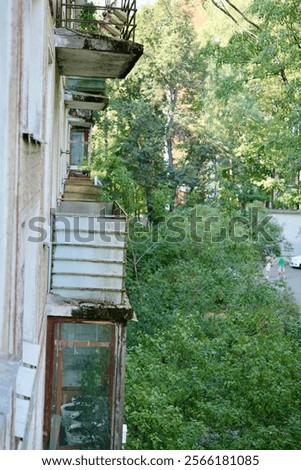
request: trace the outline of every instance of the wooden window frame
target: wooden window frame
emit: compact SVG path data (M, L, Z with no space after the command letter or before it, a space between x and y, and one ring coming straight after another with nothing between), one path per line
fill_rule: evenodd
M84 319L65 317L49 317L47 327L46 362L45 388L44 425L44 448L48 450L51 431L52 403L54 371L55 330L56 325L60 323L107 325L113 325L112 340L109 342L85 342L91 346L96 346L111 347L111 355L109 371L109 410L111 429L111 449L117 449L121 448L122 423L123 419L124 386L125 360L125 324L111 321L94 321ZM82 347L84 342L80 341Z

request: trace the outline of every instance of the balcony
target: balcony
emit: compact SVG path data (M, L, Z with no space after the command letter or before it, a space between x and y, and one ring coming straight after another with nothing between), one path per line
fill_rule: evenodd
M53 228L53 241L51 283L51 293L65 300L72 301L121 306L127 302L124 283L125 279L125 266L127 219L125 214L116 203L101 203L66 201L61 203L54 215Z
M96 78L71 77L68 77L66 81L66 87L69 91L78 92L83 92L88 93L105 95L106 89L106 83L104 79Z
M105 80L97 78L68 77L66 81L65 96L65 103L68 108L73 109L100 111L105 109L108 104L108 99L105 94L106 85L105 84Z
M69 175L65 182L64 187L64 192L63 201L92 202L99 203L101 194L101 186L95 186L89 176L83 174L81 170L70 170ZM72 164L72 148L71 146L71 166Z
M55 39L59 69L61 74L67 76L110 78L124 78L130 71L143 53L143 45L134 42L135 30L136 0L118 0L112 1L104 0L98 1L96 6L79 0L74 1L62 0L59 6L55 31Z
M135 37L136 19L136 0L101 0L88 2L84 0L61 0L60 7L57 16L57 23L59 27L76 30L82 33L86 32L90 34L97 35L101 34L126 40L127 41L134 41Z
M64 97L65 103L68 108L82 109L86 110L86 109L95 111L99 111L103 110L107 107L108 103L108 98L104 96L85 93L79 92L74 92L67 90Z
M74 108L70 108L69 111L68 116L68 120L69 124L73 127L77 127L84 128L88 130L91 128L93 122L92 119L92 111L87 109L83 110Z
M86 202L84 195L91 197L91 188L88 178L84 178L79 171L68 177L69 192L65 186L64 200L53 214L53 230L50 254L50 292L47 299L46 312L48 317L44 428L44 448L60 450L90 450L121 449L122 443L124 390L126 321L135 318L125 292L125 261L127 217L117 203Z

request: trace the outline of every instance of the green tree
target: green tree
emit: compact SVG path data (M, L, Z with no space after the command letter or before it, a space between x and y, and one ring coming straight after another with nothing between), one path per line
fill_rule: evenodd
M196 42L196 36L187 9L177 1L159 1L153 6L144 7L139 16L138 38L144 45L144 54L135 69L135 73L122 82L111 86L110 101L110 109L104 117L99 116L96 133L102 136L103 142L99 147L100 139L95 137L94 168L100 170L102 165L106 165L105 160L112 159L114 155L123 160L127 171L145 195L146 214L150 220L163 213L168 205L173 208L177 188L186 183L189 171L188 167L179 170L181 157L196 146L196 139L189 127L189 122L194 120L192 107L195 91L201 85L202 71L199 62L198 46ZM165 199L160 203L160 196Z
M151 221L156 215L155 192L161 189L161 185L166 179L166 166L164 160L164 119L159 107L140 93L141 82L128 79L125 83L116 85L113 89L111 100L110 111L98 117L97 126L94 131L95 135L94 144L93 170L101 176L104 190L112 196L120 200L125 209L129 214L139 216L143 211Z
M298 7L295 2L289 6L281 0L265 2L247 2L247 9L241 9L241 2L224 1L220 2L211 1L219 11L224 12L224 19L236 27L236 31L229 36L226 44L211 34L215 42L208 43L204 51L211 65L204 93L211 92L215 106L211 106L215 127L232 154L231 162L233 162L231 188L238 199L245 183L259 189L253 192L255 196L265 197L270 205L299 204L300 198L298 157L300 145L299 127L300 123L300 67L299 40L300 31L296 14ZM246 194L248 200L250 195L248 190ZM204 115L204 122L208 115Z

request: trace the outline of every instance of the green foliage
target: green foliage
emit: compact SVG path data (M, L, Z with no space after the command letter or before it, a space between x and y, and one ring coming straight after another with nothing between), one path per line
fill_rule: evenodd
M175 160L189 149L194 148L199 145L188 127L188 122L194 119L191 113L191 107L195 99L195 91L200 87L202 74L195 33L188 14L184 7L175 1L163 2L143 8L138 19L143 28L136 28L140 35L137 39L144 43L144 54L135 68L135 73L121 83L115 83L110 85L110 108L108 112L99 115L95 135L93 166L94 171L100 171L105 180L105 191L111 192L112 186L125 188L129 181L125 181L109 169L111 161L118 158L118 165L126 169L127 175L135 186L140 201L136 200L136 207L129 205L127 200L123 205L129 208L129 214L139 216L142 211L151 220L164 212L166 207L173 209L177 187L183 185L187 180L192 183L198 179L197 171L194 167L189 178L186 171L177 171ZM161 200L158 205L159 195Z
M264 256L279 254L280 228L270 224L268 228L271 238L267 239L259 235L252 225L252 206L298 207L301 201L300 180L300 26L298 22L299 3L295 0L232 0L241 12L234 10L226 0L219 2L206 1L202 14L208 15L199 33L205 35L198 41L188 10L174 0L159 1L155 5L144 7L139 15L138 40L144 43L145 53L132 74L121 83L110 84L110 110L98 115L95 131L92 170L103 181L103 197L118 199L129 214L137 221L143 216L149 218L145 228L141 222L132 225L129 238L127 290L139 321L129 326L126 399L126 420L129 427L128 449L298 449L300 445L300 380L301 376L299 313L284 282L271 284L262 277ZM185 186L187 197L176 208L178 190ZM227 4L232 19L213 4L219 6ZM195 203L204 204L194 211ZM175 212L168 216L167 207Z
M94 2L88 2L80 11L80 16L79 16L81 21L80 24L81 29L91 34L97 34L98 32L97 24L96 19L96 8L93 3Z
M230 156L231 181L221 175L219 182L221 191L219 195L222 201L230 198L243 204L251 200L249 189L253 186L253 200L265 199L270 205L280 207L298 207L300 198L299 168L297 163L300 146L299 126L300 122L300 31L297 12L299 8L295 2L289 5L281 0L273 0L265 2L254 0L243 5L238 1L233 2L243 14L238 14L227 2L228 12L235 18L236 24L224 13L223 19L232 29L232 34L223 33L228 39L216 38L216 32L212 30L212 40L202 49L209 65L204 90L204 99L200 109L206 109L201 122L204 127L209 129L228 149ZM219 7L226 2L219 2Z
M148 212L149 217L154 217L158 202L154 202L156 191L161 191L165 181L166 167L163 154L164 148L164 121L162 113L156 104L151 103L147 98L139 95L139 83L133 84L130 78L126 83L113 87L115 97L111 99L110 111L98 117L97 125L94 130L94 147L92 169L94 174L98 174L102 180L104 193L119 200L128 214L138 216L142 213ZM137 89L137 98L133 97L132 92Z
M134 309L138 317L138 323L129 325L129 346L127 359L126 408L126 419L129 429L128 449L291 449L299 446L301 364L300 359L298 311L283 283L273 285L266 281L261 273L266 245L247 230L250 236L245 240L231 240L229 233L225 241L215 241L222 228L231 226L231 217L202 206L194 216L203 217L198 223L197 235L204 239L197 241L191 226L191 211L181 210L151 230L140 232L140 237L131 235L128 259L127 289ZM278 227L271 227L275 247L269 246L269 250L276 252L280 234ZM210 232L204 222L215 216ZM235 235L240 236L244 232L238 229Z
M104 195L110 194L116 196L131 215L146 215L151 220L164 212L168 206L171 211L179 200L177 193L181 188L186 187L188 204L204 201L230 208L244 207L255 201L260 201L271 207L298 208L301 200L300 173L300 29L295 1L288 6L284 0L259 1L253 0L232 2L241 13L234 9L226 2L235 22L212 3L225 4L207 0L201 14L207 16L201 30L203 35L198 38L191 19L194 10L173 0L168 2L159 0L153 5L145 6L138 15L138 41L142 41L145 50L133 73L124 81L110 85L110 109L98 115L95 131L95 143L92 169L104 178ZM158 194L164 198L158 207Z

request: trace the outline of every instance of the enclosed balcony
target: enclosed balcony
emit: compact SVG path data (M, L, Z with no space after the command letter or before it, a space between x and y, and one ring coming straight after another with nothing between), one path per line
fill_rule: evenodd
M106 87L105 80L100 78L78 77L69 77L66 79L65 96L65 104L72 109L78 109L99 111L105 109L108 104L108 99L106 95Z
M88 3L81 0L62 0L59 5L55 32L55 39L59 69L61 74L67 76L95 77L106 78L124 78L131 70L143 52L143 45L134 42L136 24L135 20L136 12L136 0L101 0Z
M51 283L51 293L69 301L88 302L103 304L121 305L126 302L125 287L125 267L126 245L127 219L125 214L117 203L101 203L66 201L61 203L58 209L53 215L53 241Z
M69 110L68 117L68 121L71 126L84 128L88 130L90 129L93 123L92 112L91 110L87 110L87 109L83 110L76 108L70 108Z
M70 138L69 142L70 146L70 160L69 162L71 170L78 169L80 165L84 165L84 162L90 163L90 150L91 128L82 127L78 125L72 125L70 132ZM68 193L68 189L70 186L70 178L68 178L65 184L63 197L64 201ZM90 184L89 177L87 182L89 186L85 188L89 189ZM95 202L99 202L99 198ZM77 188L80 189L80 186Z
M44 445L44 449L57 450L98 450L121 449L122 441L125 361L125 327L123 323L114 322L94 321L70 317L53 316L48 318L47 335L47 371L45 383Z
M91 77L87 78L88 77L68 77L66 81L66 87L69 91L80 92L105 95L106 91L106 82L104 79Z
M53 450L90 449L98 450L113 449L122 449L125 360L126 322L135 317L125 293L125 268L127 217L117 203L86 202L82 196L90 195L91 187L84 183L84 177L78 172L68 178L70 194L65 188L64 197L72 198L62 202L53 214L53 231L50 255L50 292L47 298L46 313L48 318L47 331L47 342L44 429L44 448Z

